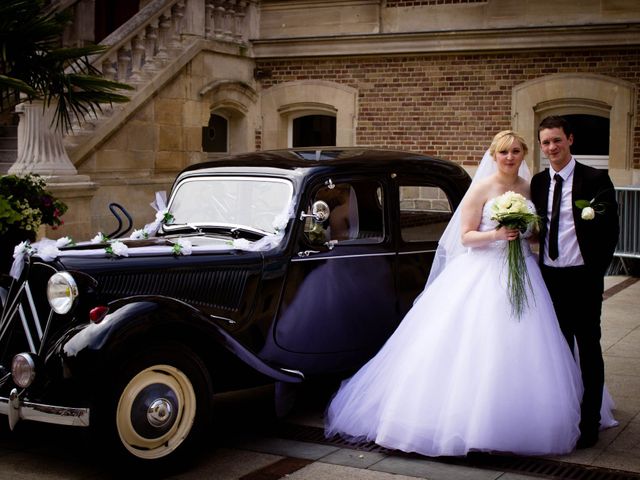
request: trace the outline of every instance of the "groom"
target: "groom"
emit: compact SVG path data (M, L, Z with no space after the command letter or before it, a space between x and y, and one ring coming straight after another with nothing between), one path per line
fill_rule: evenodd
M577 343L584 387L581 409L580 436L576 448L586 448L597 444L604 379L604 365L600 343L601 332L600 323L605 273L612 259L619 232L616 197L613 184L606 170L598 170L575 161L570 152L574 136L567 120L559 116L551 116L544 119L538 127L538 137L542 151L549 160L551 167L533 176L531 183L532 199L541 218L540 245L540 264L543 276L551 296L561 329L570 347ZM581 199L591 203L592 211L576 205Z

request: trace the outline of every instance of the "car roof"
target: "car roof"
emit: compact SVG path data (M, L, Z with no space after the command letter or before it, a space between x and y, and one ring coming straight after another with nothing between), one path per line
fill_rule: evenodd
M260 168L268 168L289 170L308 169L333 166L342 168L355 167L362 167L366 168L391 166L396 167L412 165L419 168L430 167L447 171L457 174L462 168L452 162L421 154L403 151L386 149L375 149L359 147L308 147L301 148L261 151L230 155L213 160L193 165L184 169L179 176L190 173L202 174L225 167Z

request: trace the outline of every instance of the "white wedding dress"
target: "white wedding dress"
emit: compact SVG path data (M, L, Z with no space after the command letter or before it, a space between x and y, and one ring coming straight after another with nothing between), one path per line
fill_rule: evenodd
M528 293L528 307L519 319L513 317L507 292L506 241L499 241L482 248L473 248L455 258L424 291L395 332L378 353L351 378L343 382L326 411L326 436L338 435L354 441L369 440L385 447L432 456L459 456L471 451L509 452L526 455L562 454L572 451L579 436L580 405L582 386L579 369L559 328L550 297L527 241L521 240L532 288ZM486 231L497 227L491 219L491 200L485 204L479 230ZM614 421L609 413L605 421Z

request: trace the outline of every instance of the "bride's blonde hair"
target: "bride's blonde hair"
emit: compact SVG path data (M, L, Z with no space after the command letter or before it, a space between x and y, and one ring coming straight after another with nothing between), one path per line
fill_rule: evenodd
M512 130L504 130L496 134L489 148L490 155L495 159L496 152L509 149L516 140L521 144L523 151L525 157L528 152L528 147L523 137L518 133Z

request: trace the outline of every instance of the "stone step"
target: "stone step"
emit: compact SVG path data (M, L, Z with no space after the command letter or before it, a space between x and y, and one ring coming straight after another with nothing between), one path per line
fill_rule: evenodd
M0 136L0 150L17 150L17 137L6 137Z
M17 125L0 125L0 174L7 174L9 169L15 161L17 157Z
M18 126L16 125L0 125L0 137L10 137L18 139L17 138L17 132Z

